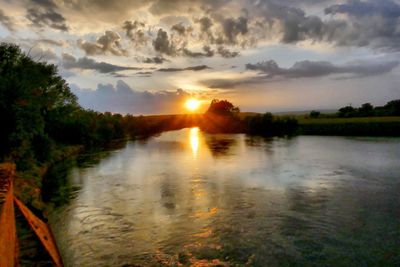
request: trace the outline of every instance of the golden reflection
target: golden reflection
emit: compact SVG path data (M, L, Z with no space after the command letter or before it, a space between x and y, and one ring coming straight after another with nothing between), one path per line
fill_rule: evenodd
M195 127L190 129L190 143L193 155L196 156L197 156L199 147L199 128Z
M209 218L216 215L218 211L218 209L219 208L215 207L207 211L201 211L195 212L193 216L197 218L201 218L206 219L204 218Z
M206 227L204 228L203 228L201 232L193 235L195 237L203 238L207 238L211 236L212 234L212 229L210 227Z

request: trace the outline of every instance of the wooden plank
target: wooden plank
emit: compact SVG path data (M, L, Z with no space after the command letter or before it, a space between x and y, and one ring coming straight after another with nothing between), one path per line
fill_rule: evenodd
M14 195L14 200L16 204L21 211L24 216L27 220L32 229L38 237L45 248L51 257L55 266L59 267L63 267L62 259L60 255L53 235L48 225L42 221L37 217L18 199Z
M13 186L11 181L8 187L7 193L5 195L5 200L0 217L0 267L14 267L15 263L16 238L16 230L14 209L13 196Z

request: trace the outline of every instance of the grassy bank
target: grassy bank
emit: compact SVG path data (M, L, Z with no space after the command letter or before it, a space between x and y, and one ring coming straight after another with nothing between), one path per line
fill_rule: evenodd
M298 133L305 135L328 135L351 136L400 136L400 117L368 117L346 118L307 118L303 116L297 117L299 124Z
M40 164L35 164L28 170L21 171L17 171L17 173L14 181L15 185L14 187L15 195L19 197L24 203L35 208L39 210L46 211L46 204L42 200L42 194L43 178L46 174L51 166L55 165L71 157L77 156L78 154L83 152L84 150L83 146L60 146L56 151L52 160L48 162Z

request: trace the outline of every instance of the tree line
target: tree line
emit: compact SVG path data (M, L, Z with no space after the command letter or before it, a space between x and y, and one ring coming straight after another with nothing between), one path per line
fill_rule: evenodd
M398 100L393 100L388 102L383 106L378 106L374 107L371 103L365 103L358 107L354 107L350 105L345 106L339 109L337 113L331 114L322 114L318 111L313 110L307 115L311 118L326 117L351 118L358 117L373 117L396 116L400 116L400 99Z
M0 123L1 127L0 136L0 160L10 160L16 162L19 170L29 169L36 164L51 161L57 151L68 145L83 145L87 147L93 147L125 136L125 117L119 114L101 113L84 109L78 105L77 98L70 90L65 80L58 75L56 66L42 62L37 62L21 51L19 47L13 44L0 43Z

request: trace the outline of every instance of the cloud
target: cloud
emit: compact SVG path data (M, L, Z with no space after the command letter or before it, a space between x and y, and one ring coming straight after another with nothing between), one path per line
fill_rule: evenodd
M232 18L224 19L222 23L223 31L226 40L225 42L229 44L236 44L237 42L237 37L239 34L244 35L248 33L248 29L247 22L248 24L248 19L244 17L240 17L236 19L236 20Z
M122 27L125 31L127 37L131 40L133 44L137 47L145 46L148 42L150 38L151 37L147 36L144 30L145 24L144 22L134 21L135 22L129 21L125 21L123 27Z
M213 25L213 21L208 17L205 16L203 17L197 21L200 25L200 27L201 31L206 33L207 31L208 33Z
M183 68L162 68L158 69L158 71L163 72L172 72L189 71L199 71L207 69L209 69L211 68L205 65L198 65L200 66L195 66Z
M104 62L98 62L92 59L85 57L77 59L73 56L68 54L63 54L62 57L62 64L63 68L68 69L94 70L101 73L114 73L119 71L130 70L141 70L142 68L123 66L122 66L111 64Z
M160 56L155 56L157 57L147 57L142 60L141 61L141 62L149 64L161 64L168 60Z
M43 28L46 26L59 30L64 31L68 31L68 27L66 23L66 20L63 15L59 12L56 4L51 0L32 0L30 6L27 10L26 17L32 24L35 27L39 28Z
M260 84L268 82L285 80L299 78L312 78L323 77L333 75L341 75L336 79L349 79L380 75L390 72L400 64L399 61L368 62L362 61L356 61L341 65L336 65L332 63L324 61L302 61L296 62L291 68L282 68L273 60L269 60L253 64L246 64L246 69L259 72L257 76L235 79L209 79L200 82L210 88L228 89L241 85Z
M15 24L14 23L10 16L5 15L4 11L0 9L0 23L10 31L12 32L16 30Z
M78 97L78 101L83 107L102 112L108 111L125 114L127 113L134 114L155 114L168 113L168 114L181 112L181 107L190 94L180 88L175 91L162 91L158 92L138 91L133 89L127 84L121 80L118 80L115 86L111 84L98 84L98 85L96 90L84 89L79 88L77 85L71 85L71 89Z
M59 59L58 58L55 52L51 49L47 49L39 47L31 47L27 52L28 54L33 60L38 61L48 61L55 62Z
M239 46L244 47L255 46L258 42L271 41L277 43L294 44L304 41L311 43L321 42L337 46L347 46L368 47L379 50L399 51L400 33L398 23L400 19L400 5L398 0L345 0L341 1L325 0L262 0L258 1L248 0L243 1L221 0L217 1L207 0L183 0L171 1L151 0L147 1L131 0L112 1L78 0L57 1L53 0L25 0L27 17L38 28L50 27L67 32L70 24L73 29L79 29L80 23L88 22L81 27L83 32L97 23L103 27L106 23L110 30L123 23L124 34L136 48L142 48L146 53L151 45L157 53L172 56L185 56L192 57L191 51L196 47L209 46L218 54L226 58L234 57L235 53L218 53L217 48L222 45L228 50L237 51ZM82 41L81 45L85 51L91 51L89 55L101 54L103 47L96 42ZM14 26L7 11L0 12L0 22L10 30ZM115 54L126 55L126 49L115 49ZM194 51L194 56L202 57L201 52ZM123 20L134 17L139 20ZM180 18L174 21L166 17ZM139 21L146 17L146 23Z
M325 11L326 15L339 16L347 15L347 27L342 27L340 31L332 32L329 39L338 45L345 46L368 46L375 49L399 51L400 33L398 23L400 19L400 4L390 0L376 1L363 1L353 0L346 3L333 5L326 8Z
M390 0L372 1L365 1L353 0L346 3L333 5L325 9L325 14L346 14L358 17L380 15L389 18L396 18L400 17L400 5Z
M177 52L176 53L176 49L173 43L169 41L168 33L162 29L159 29L157 33L157 37L156 38L153 42L153 46L155 50L156 51L160 53L165 54L171 56L175 56Z
M205 52L193 52L186 48L183 48L182 51L183 55L187 57L197 58L202 57L212 57L214 56L214 52L211 48L210 46L203 46L203 51Z
M185 35L186 31L186 28L181 24L183 23L180 23L173 25L171 29L171 30L175 31L179 34L181 35Z
M220 55L224 58L231 58L236 57L240 55L240 53L236 51L231 51L228 49L222 46L219 46L217 52Z
M64 10L72 14L76 14L75 18L78 18L79 23L91 22L89 23L97 22L101 23L105 22L108 24L118 24L124 21L121 19L129 18L132 16L132 12L136 11L140 8L149 4L149 1L137 0L120 0L116 1L96 0L65 0L60 2L64 3L63 4Z
M101 55L110 54L116 56L128 56L128 51L121 47L120 43L121 39L120 35L116 32L112 31L106 31L105 34L99 37L96 42L91 42L80 39L77 42L78 47L85 51L86 55Z
M64 42L62 41L55 40L51 39L43 38L41 39L34 40L37 41L35 42L46 44L56 46L60 46L58 47L64 46Z
M276 76L287 78L298 78L317 77L326 76L334 74L346 74L353 75L350 77L357 77L378 75L389 72L399 65L400 61L378 62L363 62L361 61L349 63L342 65L337 65L324 61L302 61L296 62L291 68L281 68L274 60L270 60L254 64L246 64L246 69L259 71L265 75L264 78L272 78Z

